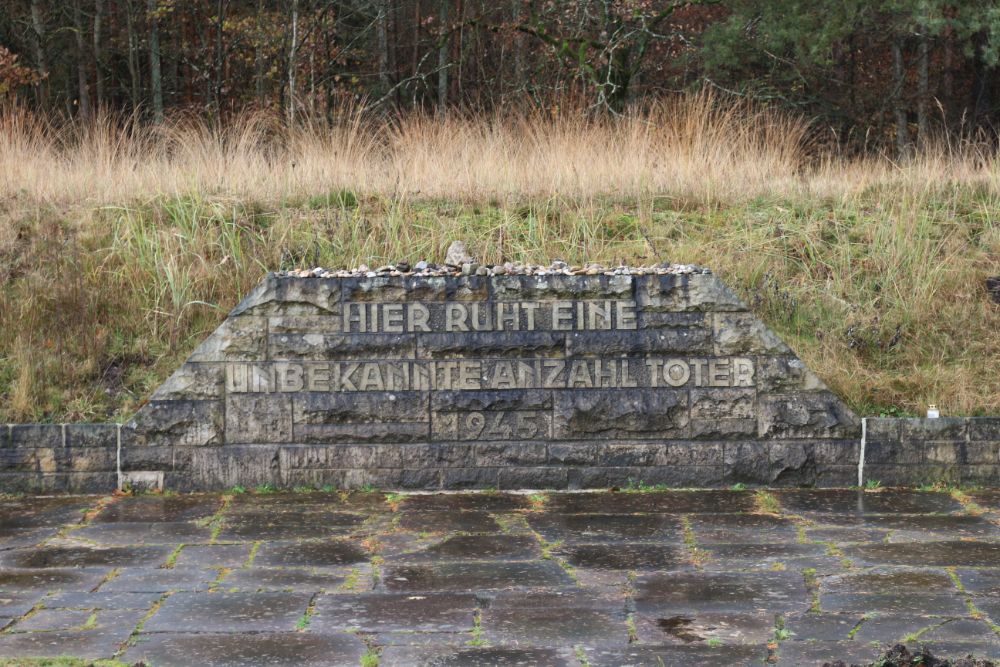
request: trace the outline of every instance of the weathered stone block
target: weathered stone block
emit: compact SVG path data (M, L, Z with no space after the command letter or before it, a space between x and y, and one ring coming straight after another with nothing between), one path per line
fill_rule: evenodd
M553 404L552 392L545 390L509 390L475 391L437 391L431 393L431 411L450 411L465 412L474 411L547 410L552 408Z
M962 485L969 485L996 486L1000 485L1000 465L990 464L992 465L981 464L977 465L964 465L958 466L958 472Z
M689 275L651 275L637 277L636 296L638 303L647 310L680 311L746 311L746 305L713 274L691 274Z
M857 466L860 453L860 442L856 440L812 440L803 442L811 447L817 464L821 466Z
M179 400L199 400L218 399L223 396L225 385L225 367L223 363L211 363L189 362L184 364L173 373L167 380L156 389L151 398L156 401Z
M877 439L866 438L865 451L865 464L886 464L903 465L918 464L924 462L925 450L924 445L912 441L906 442L896 439L881 437Z
M968 433L968 420L961 418L941 418L935 419L909 418L900 420L901 430L900 438L904 441L921 441L966 440Z
M105 424L95 423L73 423L65 425L65 443L67 448L85 448L83 447L117 449L119 425L112 423Z
M311 393L295 395L292 403L295 441L305 443L328 442L415 442L428 440L430 436L429 392L359 392L355 393Z
M280 443L292 441L292 395L239 394L228 396L226 402L226 442L231 443Z
M60 424L15 424L10 426L10 446L17 448L61 448L64 444L64 427Z
M725 443L699 442L682 442L680 443L665 443L654 465L666 467L674 466L687 467L723 466Z
M514 489L566 489L569 471L565 468L543 467L504 467L499 470L497 487L501 490Z
M281 334L332 333L342 333L342 318L338 315L285 315L268 317L268 331L270 335Z
M947 464L964 463L965 453L965 442L930 442L923 445L925 459L928 463L937 464Z
M192 453L191 474L211 488L229 488L238 485L248 487L266 484L276 484L280 483L278 445L230 445L219 448L195 448Z
M501 469L493 468L475 467L477 468L450 468L441 470L441 488L447 490L480 489L494 489L499 488L499 474Z
M160 470L165 471L190 471L193 447L154 446L146 447L122 447L121 462L122 470L129 471Z
M492 442L475 444L474 465L484 467L497 467L523 465L542 464L546 463L548 459L547 445L540 443Z
M759 425L759 436L766 438L840 438L860 436L860 421L846 407L841 401L828 392L760 395L758 399Z
M605 276L576 276L554 275L541 276L523 275L508 275L489 278L492 297L498 301L565 300L600 299L634 299L634 277L627 275Z
M701 440L724 439L745 439L756 435L758 427L757 419L711 419L691 419L690 426L690 438Z
M678 329L705 329L711 332L713 324L711 314L702 312L683 312L643 310L638 310L638 330Z
M724 475L723 466L671 466L669 467L633 467L625 468L603 467L586 467L570 469L568 479L568 487L572 489L618 488L647 485L652 486L663 485L670 488L698 488L719 486L723 483Z
M231 312L230 317L256 315L284 315L288 314L305 315L338 314L342 288L340 279L302 278L278 276L271 274L256 288Z
M555 392L554 423L554 437L562 439L587 438L639 438L674 439L687 437L689 416L687 392L675 390L658 390L621 390L563 391Z
M69 493L91 494L96 493L109 493L117 487L117 476L115 472L79 473L74 472L56 473L47 473L21 471L12 473L0 473L0 493L30 493L34 494Z
M965 456L959 463L976 465L977 464L988 464L995 465L1000 464L1000 440L996 441L974 441L967 443L961 443Z
M692 418L713 419L750 419L754 418L756 393L754 389L734 388L713 388L709 389L691 389L691 406L690 414Z
M428 301L485 301L488 297L488 279L476 276L464 276L453 278L413 276L409 277L378 276L370 278L343 278L343 302L405 302Z
M116 470L116 449L104 447L82 447L72 448L60 447L9 448L0 450L0 470L33 472L42 474L77 472L104 472Z
M226 319L188 358L188 362L254 361L264 360L266 353L266 318L245 316L243 317Z
M972 418L968 419L968 435L970 441L978 441L982 440L989 441L1000 441L1000 418L994 417L984 417L982 418Z
M795 391L805 391L826 390L826 386L816 375L809 370L801 360L793 356L786 355L782 356L761 356L757 358L755 378L755 384L759 391L770 393L785 393Z
M677 328L648 331L576 331L566 335L566 354L571 357L582 356L591 356L604 357L628 354L700 354L711 353L712 347L711 330L703 328Z
M271 359L290 360L346 360L369 359L414 359L416 350L416 337L411 334L370 334L312 333L298 334L284 333L269 336L269 354Z
M778 486L808 486L820 483L821 478L826 486L839 486L848 471L853 471L856 478L856 467L849 464L831 464L829 459L849 461L849 457L832 456L814 441L773 441L769 442L750 442L730 443L726 445L725 458L727 481ZM842 443L827 443L848 451Z
M430 443L426 444L405 445L397 446L385 445L381 447L385 452L385 458L394 461L393 466L407 469L417 469L423 466L434 468L461 467L471 467L475 465L475 458L474 445L470 443Z
M123 448L127 439L129 445L152 446L193 446L216 445L223 443L223 407L220 401L176 401L152 401L136 414L135 418L123 430Z
M565 336L559 333L536 331L532 332L487 332L427 334L419 336L418 357L424 359L492 357L544 357L563 356L565 352Z
M772 331L752 313L732 313L718 312L713 315L714 328L715 354L722 355L754 354L775 355L791 354L790 348Z

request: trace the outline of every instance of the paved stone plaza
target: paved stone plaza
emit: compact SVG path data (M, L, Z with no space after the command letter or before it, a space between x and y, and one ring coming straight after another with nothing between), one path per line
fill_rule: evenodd
M1000 546L1000 491L959 493L882 490L609 492L529 494L399 495L376 493L258 493L120 497L7 498L0 507L0 657L69 656L154 665L665 665L822 664L825 660L871 661L882 647L899 642L928 645L936 655L1000 657Z

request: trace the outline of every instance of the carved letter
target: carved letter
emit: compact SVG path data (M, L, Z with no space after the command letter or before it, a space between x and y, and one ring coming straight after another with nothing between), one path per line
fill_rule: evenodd
M466 321L468 317L468 312L463 304L449 303L446 306L446 324L445 328L447 332L458 331L470 331Z
M635 301L618 301L616 305L617 315L617 329L632 330L637 328L636 311L635 313L636 305Z
M414 332L418 330L425 332L429 332L430 328L428 324L429 318L429 310L423 304L417 303L409 305L408 316L407 331Z
M390 333L403 333L403 304L386 304L383 308L383 331Z

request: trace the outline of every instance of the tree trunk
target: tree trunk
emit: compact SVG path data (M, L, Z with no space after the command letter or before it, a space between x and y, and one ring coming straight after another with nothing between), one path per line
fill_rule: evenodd
M892 95L896 129L896 149L897 157L901 159L906 157L908 153L910 142L906 110L903 104L903 91L905 80L905 73L901 41L901 37L895 37L892 42L893 72L893 88Z
M291 35L288 62L288 121L290 126L294 121L296 101L295 84L295 72L296 58L298 45L297 41L298 37L297 29L298 25L298 14L299 0L292 0L291 5Z
M945 27L942 64L942 93L945 112L945 127L950 130L954 128L956 112L956 106L954 98L954 34L952 26Z
M40 109L46 105L48 97L48 82L47 78L48 68L45 47L45 27L41 12L41 0L30 0L30 11L32 24L30 32L31 44L34 52L36 69L45 77L38 84L36 88L36 101Z
M224 23L225 4L224 0L217 0L216 9L216 33L214 67L213 104L215 114L218 117L221 113L224 61L223 35Z
M78 113L81 118L88 119L91 115L91 107L87 76L87 61L81 0L74 0L72 8L76 47L76 54L77 60L76 65L78 89Z
M917 115L918 137L920 147L927 147L929 136L929 119L928 115L929 97L929 39L925 26L921 26L921 32L919 46Z
M158 0L147 0L147 7L149 15L150 27L149 49L150 53L150 80L154 118L155 123L162 123L164 119L163 97L161 71L160 47L159 43Z
M516 91L521 91L524 86L526 69L524 35L520 30L515 30L513 39L514 71L514 87ZM512 24L516 26L521 24L521 0L511 0L511 18Z
M264 35L262 23L262 18L264 10L264 0L257 0L256 23L256 31L254 43L254 64L255 92L258 106L263 107L264 103L264 73L263 50Z
M377 58L380 89L380 93L386 93L390 88L388 42L388 0L378 0L377 5L376 30L377 50Z
M137 39L135 31L134 16L134 9L132 0L126 0L125 4L125 8L128 48L128 56L127 61L130 78L130 94L133 113L136 111L140 103L139 91L140 85L139 68L137 62Z
M95 8L93 24L93 49L95 65L95 77L96 101L98 109L105 105L105 94L104 63L102 37L102 28L104 8L104 0L95 0Z
M439 24L441 32L438 47L438 112L443 115L446 109L448 94L448 69L450 40L449 23L449 10L450 0L439 0Z
M973 43L974 52L973 57L972 108L972 129L978 130L987 125L990 103L989 66L986 61L987 37L982 32L974 36Z

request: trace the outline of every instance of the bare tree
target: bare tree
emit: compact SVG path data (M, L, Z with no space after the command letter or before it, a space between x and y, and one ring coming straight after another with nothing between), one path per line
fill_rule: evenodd
M148 17L150 24L149 50L150 64L150 81L153 104L154 122L163 123L164 113L161 68L161 58L159 40L159 28L158 5L157 0L147 0Z
M40 4L40 0L31 0L30 4L31 26L29 37L35 58L35 66L44 78L48 72L45 45L46 33ZM36 101L39 107L44 107L47 102L48 92L48 82L43 78L36 88Z
M440 0L438 14L440 34L438 46L438 72L437 93L438 113L444 114L448 99L448 73L450 42L449 16L450 0Z
M903 158L908 154L910 143L907 114L903 101L903 90L905 82L905 71L902 48L902 37L896 35L893 39L891 48L893 61L893 87L892 96L896 130L896 148L898 157Z
M287 110L289 125L294 122L296 99L295 82L297 49L298 47L298 24L299 0L291 0L291 31L288 61L288 106Z
M78 113L84 119L91 117L91 107L87 76L86 42L84 36L84 27L81 0L73 0L72 10L77 59L76 63L78 95Z
M104 67L102 36L102 26L104 10L104 0L95 0L95 8L93 22L93 50L95 66L95 85L97 105L100 109L105 103L105 90Z

